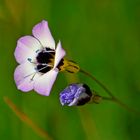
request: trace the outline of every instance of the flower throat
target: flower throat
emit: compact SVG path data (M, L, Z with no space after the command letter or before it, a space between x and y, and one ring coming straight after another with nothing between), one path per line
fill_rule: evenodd
M53 68L55 59L55 51L49 48L46 48L44 49L40 52L38 54L36 58L37 62L37 68L36 66L37 71L38 71L44 74L45 73L49 71ZM80 69L78 65L73 61L64 59L61 59L61 60L57 66L58 70L61 71L67 71L71 73L77 73Z
M54 64L55 51L49 48L46 48L44 49L40 52L38 54L36 58L37 62L37 64L36 68L39 72L44 73L46 73L52 69Z

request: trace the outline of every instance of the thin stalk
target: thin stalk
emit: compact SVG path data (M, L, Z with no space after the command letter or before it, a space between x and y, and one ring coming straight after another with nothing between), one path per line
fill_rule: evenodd
M114 98L114 96L110 90L103 84L92 75L86 71L82 69L80 69L80 72L86 75L92 79L93 80L105 90L108 94L109 95L113 98Z
M42 138L46 140L52 140L52 139L46 131L41 128L30 119L27 115L28 114L23 113L25 112L20 111L20 110L8 97L4 97L4 100L5 102L9 107L16 115L18 118L29 126Z
M135 112L133 113L140 115L140 112L128 106L116 98L104 97L101 98L104 100L111 101L119 105L127 110L131 112Z
M119 98L116 98L110 90L103 84L92 75L86 71L82 69L80 69L80 72L84 74L90 78L94 81L101 87L106 91L106 94L107 92L110 97L102 97L102 99L115 102L116 103L125 109L131 112L135 112L133 113L138 114L140 115L140 112L130 107L129 107L118 99Z

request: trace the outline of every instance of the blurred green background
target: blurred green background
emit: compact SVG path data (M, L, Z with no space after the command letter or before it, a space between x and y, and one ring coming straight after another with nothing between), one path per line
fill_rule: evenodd
M61 40L63 46L67 52L67 57L75 61L83 68L87 70L103 82L118 98L129 106L140 111L140 0L134 0L60 0L0 0L0 85L0 140L43 140L32 129L21 121L19 119L5 103L3 100L4 95L8 97L35 122L42 128L47 131L54 140L136 140L140 139L140 116L126 110L118 105L111 102L105 101L98 105L94 104L87 105L80 107L62 107L58 99L60 91L66 87L69 83L78 81L87 83L91 88L96 90L102 95L108 95L97 85L87 77L79 73L74 75L66 73L60 73L53 88L52 93L49 97L40 96L34 92L24 93L17 90L13 78L13 73L17 64L13 55L16 46L16 42L19 37L29 34L31 34L32 27L43 19L47 20L52 33L56 41Z

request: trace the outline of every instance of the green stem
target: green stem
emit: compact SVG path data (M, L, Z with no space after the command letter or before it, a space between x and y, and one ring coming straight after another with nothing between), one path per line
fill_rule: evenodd
M105 90L113 99L114 97L114 96L110 90L103 84L92 75L84 70L82 69L80 69L80 72L86 75L92 79L93 80Z
M103 84L92 75L86 71L82 69L80 69L80 72L86 75L92 79L93 80L99 85L107 92L110 97L102 97L102 99L115 102L116 103L125 109L131 112L135 112L133 113L140 115L140 112L130 107L129 107L118 99L119 98L116 98L110 90Z
M103 100L111 101L119 105L127 110L131 112L135 112L133 113L140 115L140 112L128 106L119 100L120 99L107 97L102 97Z

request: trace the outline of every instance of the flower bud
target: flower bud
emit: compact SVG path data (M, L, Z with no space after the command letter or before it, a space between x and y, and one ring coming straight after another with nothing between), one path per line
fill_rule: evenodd
M92 94L92 93L89 87L85 84L71 84L63 90L60 94L60 101L62 105L73 106L78 106L83 105L87 103L91 100Z

